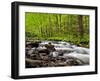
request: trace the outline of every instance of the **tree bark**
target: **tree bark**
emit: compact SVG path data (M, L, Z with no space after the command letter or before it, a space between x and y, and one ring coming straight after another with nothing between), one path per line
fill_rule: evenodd
M60 23L60 34L62 31L62 18L61 20L62 15L60 14L59 13Z
M57 33L59 29L58 26L58 17L59 16L55 15L56 19L56 31Z
M84 33L83 24L83 16L81 15L78 16L79 24L79 32L81 37L83 37Z

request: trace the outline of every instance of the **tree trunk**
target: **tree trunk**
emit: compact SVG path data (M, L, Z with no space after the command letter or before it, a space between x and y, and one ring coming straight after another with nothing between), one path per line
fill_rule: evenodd
M81 37L83 37L84 33L83 24L83 16L81 15L78 16L79 24L79 32Z
M61 16L63 15L59 14L60 22L60 34L62 31L62 21Z
M56 19L56 31L57 33L59 29L58 26L58 17L59 16L55 15Z

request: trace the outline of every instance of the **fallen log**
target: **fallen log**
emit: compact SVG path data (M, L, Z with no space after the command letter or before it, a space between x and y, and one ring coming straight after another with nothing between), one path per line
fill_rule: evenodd
M35 60L27 58L25 58L25 61L29 63L41 63L43 61L39 60Z

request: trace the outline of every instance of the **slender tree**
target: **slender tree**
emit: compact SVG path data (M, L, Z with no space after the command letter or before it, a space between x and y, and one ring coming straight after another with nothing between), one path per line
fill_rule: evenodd
M60 21L59 25L60 23L59 27L60 25L60 33L62 33L62 16L63 15L59 14Z
M56 32L60 31L59 30L58 19L57 13L55 16L56 20Z
M83 16L81 15L78 16L79 24L79 32L81 37L83 37L84 33L83 24Z

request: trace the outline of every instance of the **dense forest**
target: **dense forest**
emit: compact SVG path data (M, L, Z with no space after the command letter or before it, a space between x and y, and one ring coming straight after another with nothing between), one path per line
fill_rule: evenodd
M87 15L67 14L58 14L42 13L38 13L26 12L25 15L25 28L26 40L47 40L60 41L64 41L72 43L76 45L89 48L89 16Z

